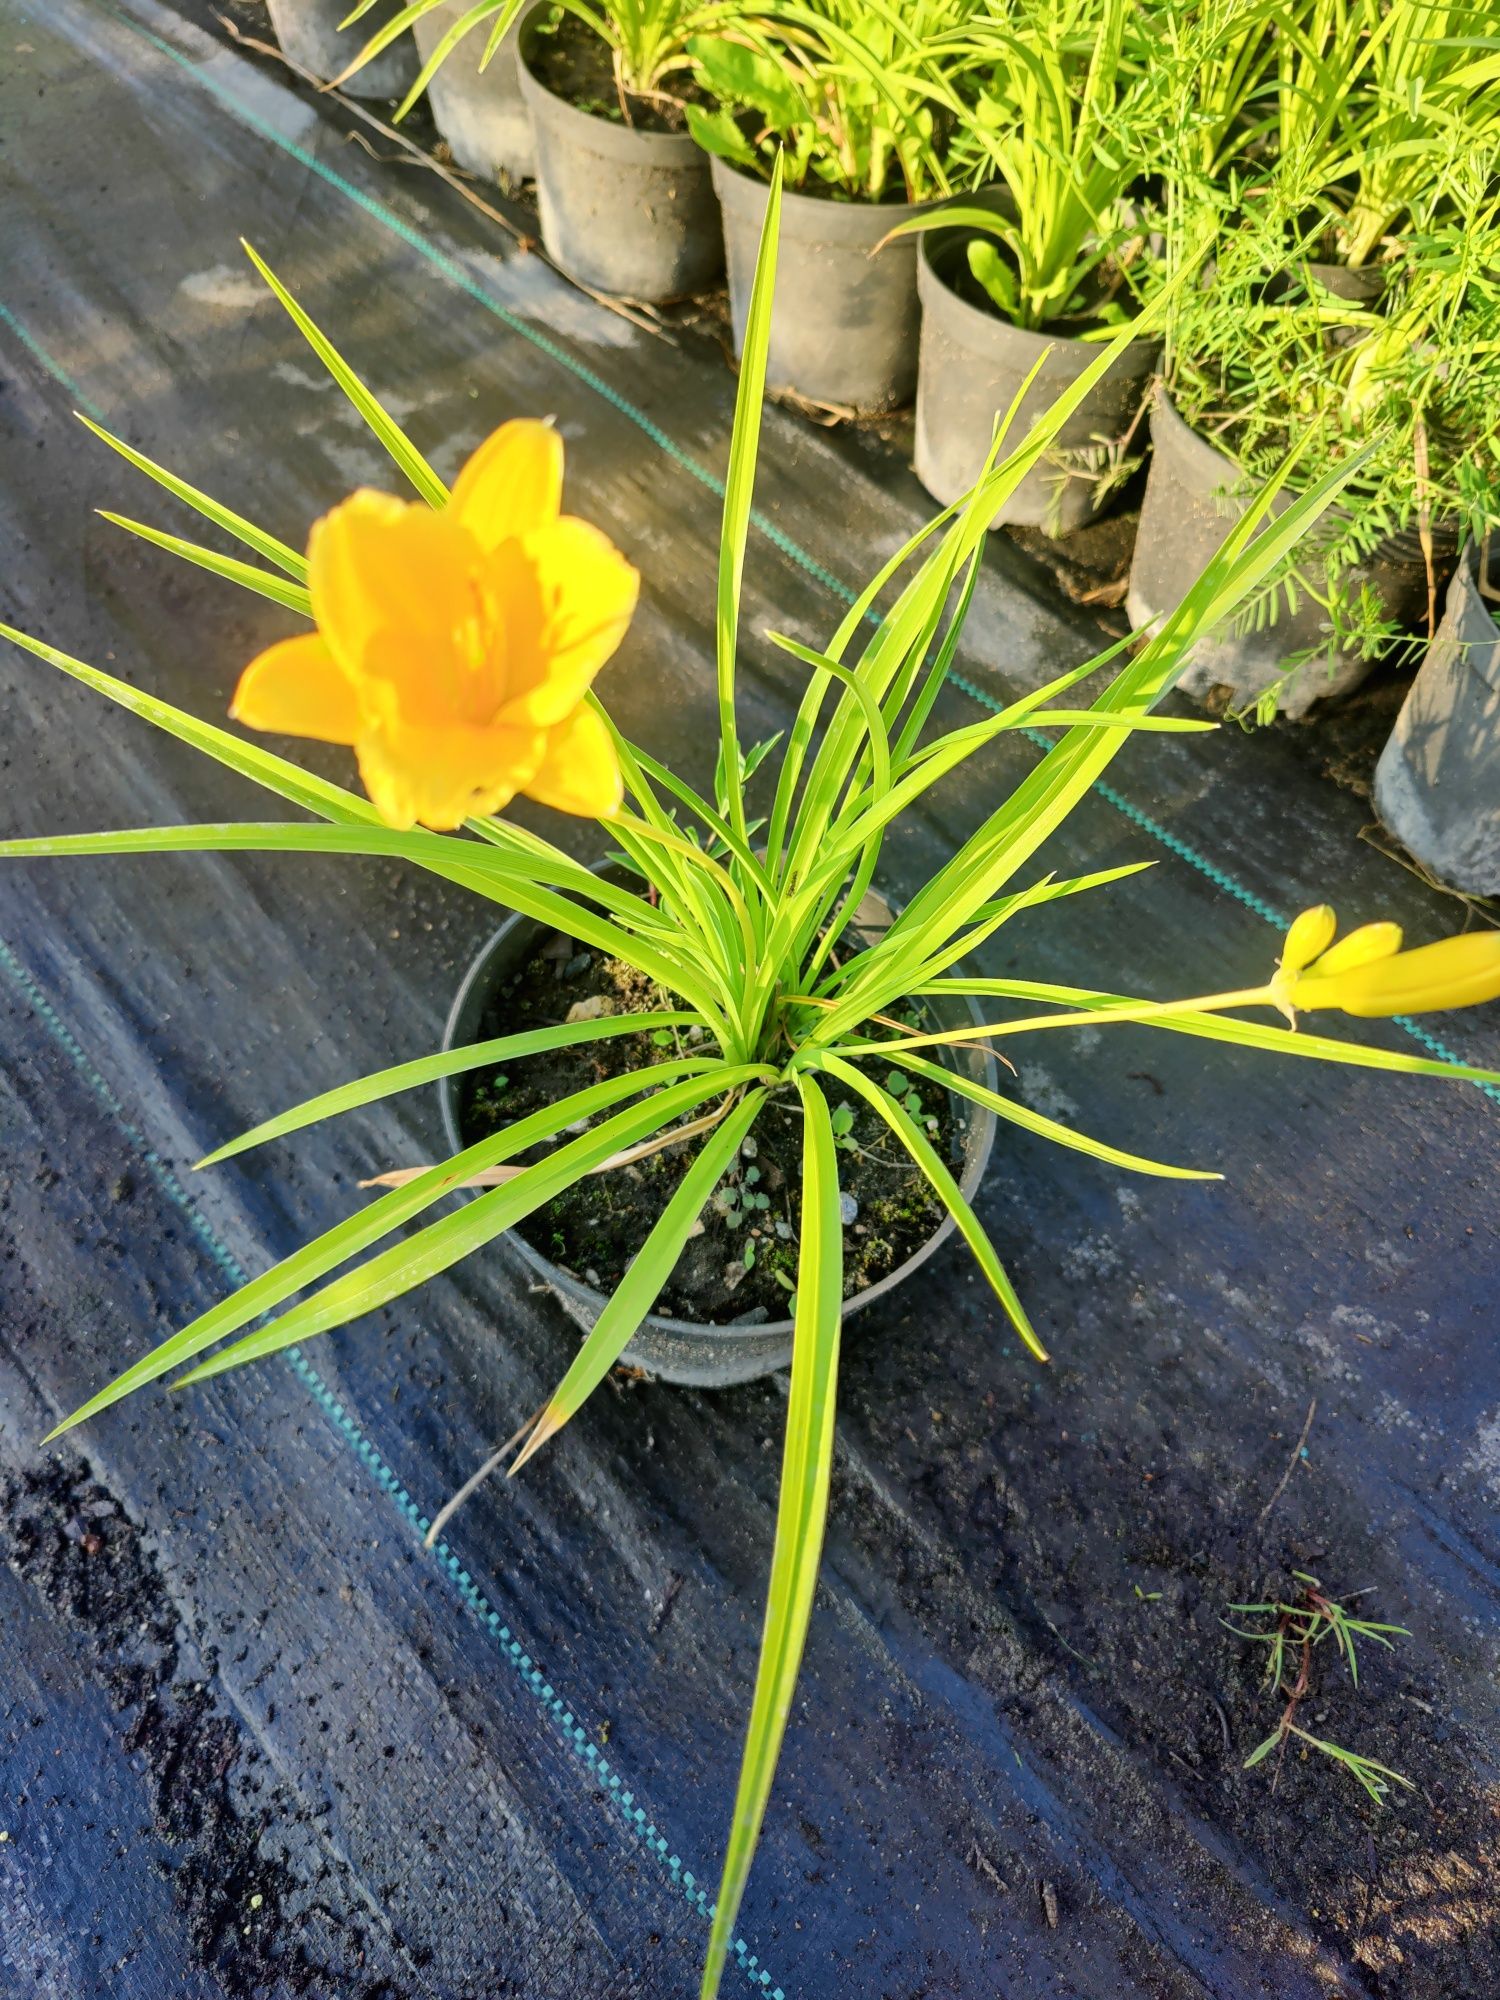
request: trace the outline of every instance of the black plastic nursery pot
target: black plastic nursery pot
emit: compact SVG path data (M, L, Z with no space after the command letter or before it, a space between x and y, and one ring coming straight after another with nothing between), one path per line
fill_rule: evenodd
M915 240L906 237L876 248L891 229L922 211L914 204L847 201L790 190L783 192L767 376L772 392L791 392L813 402L859 413L879 413L909 402L916 382L919 314ZM765 182L715 157L712 176L722 208L724 240L736 353L741 351L769 189Z
M350 9L351 0L267 0L272 23L281 51L293 62L325 82L339 75L374 33L400 10L401 0L386 0L347 32L338 32ZM402 35L369 64L340 86L349 96L378 100L402 96L415 80L418 70L415 45Z
M1175 609L1248 505L1245 476L1235 462L1190 428L1158 384L1151 415L1152 456L1129 581L1126 609L1135 626L1153 626ZM1309 655L1281 692L1278 712L1301 718L1315 702L1349 694L1369 676L1375 661L1333 645L1323 608L1301 592L1294 611L1279 599L1276 617L1254 629L1223 629L1194 647L1178 685L1200 698L1226 693L1235 707L1251 703L1281 680L1290 657ZM1428 584L1426 560L1415 532L1393 536L1342 573L1347 588L1368 584L1385 615L1414 628L1425 615ZM1433 535L1437 560L1451 560L1454 536L1439 527ZM1278 514L1295 496L1282 495L1273 506Z
M926 489L944 505L962 498L983 471L997 418L1005 413L1038 359L1043 363L1007 434L1015 444L1098 356L1098 344L1052 333L1036 333L1016 328L996 312L968 270L966 250L974 232L956 228L925 231L917 267L922 316L914 468ZM1054 453L1025 476L996 513L993 525L1034 525L1058 534L1084 525L1103 510L1097 495L1099 469L1107 454L1122 447L1135 425L1161 350L1158 343L1140 339L1129 348L1062 427Z
M431 80L427 93L435 122L458 165L488 178L518 181L533 174L534 153L529 112L522 93L515 35L510 34L483 71L479 65L489 37L483 22L454 48ZM429 60L445 34L471 10L459 0L445 0L414 23L412 31L421 61Z
M1495 602L1481 594L1477 551L1471 550L1449 584L1444 616L1405 701L1376 769L1373 801L1381 819L1417 860L1442 882L1470 894L1500 894L1500 632ZM1490 583L1500 590L1500 562L1491 563Z
M585 111L550 90L534 72L540 23L534 13L521 26L519 44L520 84L531 121L542 240L549 256L567 275L595 291L659 304L703 289L716 281L723 264L722 230L707 159L686 132L645 130Z
M791 1318L761 1319L755 1324L696 1322L652 1313L644 1320L621 1360L672 1384L705 1388L729 1387L775 1372L791 1363L793 1326ZM482 1023L499 986L518 975L554 933L537 921L519 914L508 918L472 962L450 1011L443 1039L444 1049L461 1048L482 1038ZM518 1228L508 1238L537 1283L550 1289L583 1333L591 1330L606 1302L604 1293L542 1254ZM962 1159L953 1169L966 1199L973 1201L984 1175L996 1134L996 1118L989 1110L955 1094L951 1099ZM953 1231L953 1220L949 1216L904 1263L843 1302L845 1322L914 1276ZM993 1090L997 1082L996 1064L988 1051L973 1043L955 1045L937 1052L953 1070ZM445 1134L454 1152L466 1143L462 1125L462 1077L448 1077L438 1084ZM958 1028L983 1019L974 1000L962 997L928 1002L930 1015L939 1027ZM878 897L872 900L886 923L890 913ZM623 883L630 878L609 869L609 878Z

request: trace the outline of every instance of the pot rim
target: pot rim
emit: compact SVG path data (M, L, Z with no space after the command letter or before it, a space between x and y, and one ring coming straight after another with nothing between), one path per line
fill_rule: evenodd
M549 121L569 134L580 149L605 159L670 168L692 166L702 154L689 132L648 132L586 111L550 89L536 76L529 63L529 52L541 14L547 9L545 0L525 14L513 32L522 93L532 111L542 110Z
M483 944L470 963L445 1020L441 1046L444 1052L458 1045L456 1035L472 997L483 987L494 959L519 925L534 925L540 933L554 927L513 911ZM651 1311L641 1323L671 1335L722 1341L731 1346L746 1337L791 1336L796 1325L791 1317L745 1324L683 1320ZM903 1262L885 1276L841 1302L841 1321L895 1288L926 1262L956 1229L955 1217L948 1212L933 1233ZM583 1298L591 1310L603 1311L609 1296L551 1261L525 1238L518 1226L502 1232L532 1269L559 1293ZM987 1107L976 1103L972 1106L979 1138L959 1180L960 1193L971 1203L986 1173L998 1129L997 1115ZM444 1134L455 1152L464 1146L456 1111L456 1075L437 1080ZM991 1053L983 1051L986 1085L996 1088L999 1072ZM973 996L966 996L969 1009L977 1023L981 1016ZM599 863L593 872L600 872L610 864Z
M873 202L862 199L838 199L784 187L782 194L781 224L783 240L812 240L867 247L904 221L937 206L934 202ZM727 215L731 210L760 225L769 196L769 182L714 153L707 155L716 192Z
M1096 356L1103 343L1061 333L1022 329L996 311L986 312L961 296L936 261L960 226L948 230L936 228L921 233L917 279L924 315L939 308L950 332L972 348L1019 350L1028 366L1050 351L1060 357L1074 357L1078 373ZM1138 338L1111 368L1120 379L1143 378L1155 370L1163 345L1159 338Z

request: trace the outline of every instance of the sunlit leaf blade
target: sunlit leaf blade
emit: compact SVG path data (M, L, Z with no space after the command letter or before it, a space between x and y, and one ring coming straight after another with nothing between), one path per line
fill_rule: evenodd
M519 1222L611 1156L670 1125L675 1118L710 1097L764 1074L756 1068L711 1062L696 1065L697 1072L653 1092L644 1103L626 1108L525 1169L523 1173L384 1251L179 1378L173 1386L179 1388L241 1366L338 1327L386 1305L437 1276ZM634 1074L639 1087L649 1087L657 1076L695 1069L686 1062ZM576 1118L583 1093L564 1102Z
M104 1410L134 1390L155 1381L329 1273L458 1187L467 1176L499 1163L530 1146L552 1138L580 1115L589 1116L649 1087L653 1073L635 1072L607 1079L586 1093L546 1107L429 1169L424 1175L386 1194L276 1264L168 1338L78 1408L49 1435L55 1437Z
M1500 1086L1500 1071L1430 1058L1270 1024L1190 1010L1157 1014L1135 1025L1249 1047L1289 1056L1336 1062L1350 1066ZM1096 992L1089 989L1032 982L956 978L936 981L922 990L927 993L1003 997L1062 1006L1083 1011L1135 1005L1128 996Z
M818 1058L817 1067L836 1077L863 1096L899 1138L945 1206L1026 1347L1039 1362L1050 1359L988 1237L955 1178L914 1119L894 1097L852 1065L830 1054Z
M667 989L697 1003L708 1017L717 1020L714 993L690 961L667 956L653 940L631 932L580 902L541 886L539 871L494 848L419 829L394 829L381 824L228 823L108 831L90 834L26 837L0 842L0 858L41 858L198 852L252 852L397 857L423 867L537 919L638 968ZM608 885L596 884L590 893L605 896Z
M101 508L101 517L118 527L226 580L241 586L307 618L312 616L310 595L306 586L170 533Z
M207 722L100 669L91 666L15 628L0 623L0 636L166 732L284 799L340 824L378 824L378 815L368 801L216 725Z
M81 412L75 411L75 416L92 433L141 472L220 529L240 541L301 584L307 580L307 563L302 554L144 455Z
M1175 1180L1216 1181L1224 1178L1220 1173L1159 1162L1110 1145L1079 1132L973 1080L903 1049L900 1056L901 1066L987 1106L1001 1118L1050 1141L1115 1166L1149 1176Z
M778 155L772 176L745 329L723 508L716 602L716 671L720 734L719 794L722 807L741 840L745 835L742 766L735 712L735 675L744 563L758 454L777 259L783 163Z
M701 1986L701 2000L715 2000L764 1815L790 1710L812 1608L825 1525L832 1460L842 1303L842 1230L834 1137L826 1100L816 1081L804 1071L796 1079L804 1111L802 1210L793 1359L774 1550L759 1664L728 1843Z
M521 1060L530 1055L625 1035L643 1034L696 1024L700 1017L688 1012L656 1011L570 1022L450 1049L387 1068L315 1096L254 1127L197 1161L197 1169L206 1169L259 1146L367 1104L473 1069Z
M416 491L435 508L446 505L448 489L408 437L249 243L241 238L243 249L336 383Z
M703 1207L730 1166L764 1102L764 1089L750 1092L731 1110L724 1124L708 1136L609 1300L510 1468L512 1476L573 1417L619 1359L673 1272Z

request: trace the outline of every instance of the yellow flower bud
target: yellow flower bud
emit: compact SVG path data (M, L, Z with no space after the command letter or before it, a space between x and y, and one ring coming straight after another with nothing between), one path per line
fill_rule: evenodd
M1460 1008L1500 998L1500 931L1482 931L1454 937L1408 951L1371 958L1342 970L1327 971L1327 959L1289 983L1291 1005L1302 1010L1338 1009L1355 1016L1368 1018Z
M1280 961L1283 974L1295 975L1312 963L1333 942L1338 924L1333 907L1325 904L1305 910L1295 919L1288 932Z
M1390 921L1379 921L1359 927L1330 946L1316 961L1317 976L1347 971L1376 960L1389 957L1401 951L1403 940L1402 926Z

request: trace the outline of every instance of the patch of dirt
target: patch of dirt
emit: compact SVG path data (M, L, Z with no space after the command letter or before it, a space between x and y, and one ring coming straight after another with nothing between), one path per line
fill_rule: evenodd
M671 1316L722 1323L786 1318L796 1280L801 1178L801 1119L793 1091L773 1093L737 1161L701 1215L702 1232L690 1239L656 1309ZM854 1205L844 1232L845 1296L866 1288L912 1256L940 1224L945 1212L889 1127L865 1101L833 1085L828 1092L838 1126L848 1122L839 1150L840 1189ZM588 1176L521 1226L523 1235L543 1254L607 1293L619 1282L695 1156L699 1142L689 1142L610 1173ZM590 1043L466 1077L460 1099L460 1126L469 1144L559 1098L613 1076L713 1047L683 1031L656 1031ZM496 989L481 1025L480 1040L562 1022L578 1004L609 1014L647 1011L673 1003L634 970L554 932L520 973ZM960 1170L962 1128L949 1095L923 1085L914 1111L941 1157ZM863 1065L883 1087L898 1072L890 1061Z
M16 1573L86 1642L92 1668L119 1717L123 1751L140 1760L152 1832L177 1854L171 1877L173 1898L185 1915L196 1958L213 1973L228 2000L256 2000L270 1992L300 1997L339 1994L342 2000L409 2000L384 1982L375 1987L347 1970L361 1961L363 1941L353 1934L341 1967L314 1962L303 1938L305 1887L267 1841L300 1815L297 1801L271 1778L261 1754L186 1665L176 1606L137 1529L110 1492L84 1469L52 1460L39 1472L10 1477L0 1487L0 1549Z

